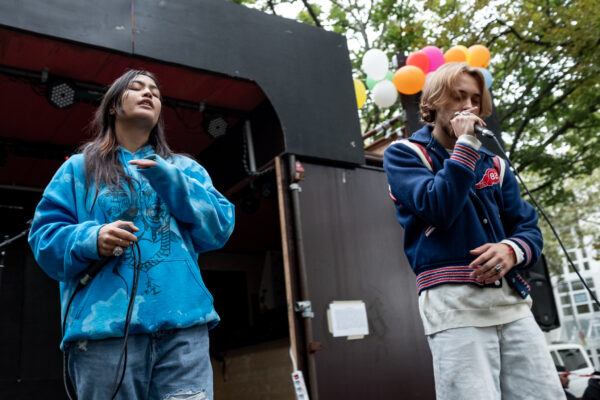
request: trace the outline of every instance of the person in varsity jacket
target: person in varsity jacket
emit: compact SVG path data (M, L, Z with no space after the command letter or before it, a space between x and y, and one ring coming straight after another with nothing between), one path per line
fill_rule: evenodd
M492 114L491 98L480 72L464 63L448 63L429 76L423 91L420 106L423 120L427 125L408 138L396 141L384 152L384 164L398 220L405 230L404 250L416 275L420 314L433 358L436 394L439 399L560 399L564 395L542 333L532 315L529 287L518 272L535 264L542 250L542 236L537 224L537 215L532 206L522 199L516 179L504 161L483 147L474 132L474 125L486 126L482 119Z

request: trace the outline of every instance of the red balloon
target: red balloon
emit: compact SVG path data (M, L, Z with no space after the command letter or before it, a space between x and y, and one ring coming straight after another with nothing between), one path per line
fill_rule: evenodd
M412 65L417 67L423 71L426 75L428 73L430 65L430 60L428 55L421 51L417 51L412 53L408 56L406 61L406 65Z

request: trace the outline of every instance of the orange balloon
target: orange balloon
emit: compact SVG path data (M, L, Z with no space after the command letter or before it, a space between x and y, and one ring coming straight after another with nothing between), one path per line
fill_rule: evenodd
M466 62L469 63L470 60L468 48L466 46L462 45L458 45L453 47L460 49L464 52L466 58Z
M423 51L417 51L412 53L407 57L406 61L406 65L411 65L420 68L426 75L429 70L430 64L430 60L428 56Z
M490 53L486 46L480 45L474 45L469 48L469 65L474 67L487 68L490 60Z
M449 49L444 53L444 57L445 63L454 62L466 62L467 60L466 54L462 49L457 46L456 46Z
M413 65L406 65L397 70L393 78L393 83L399 92L406 95L410 95L418 93L423 87L425 83L425 74L423 70Z

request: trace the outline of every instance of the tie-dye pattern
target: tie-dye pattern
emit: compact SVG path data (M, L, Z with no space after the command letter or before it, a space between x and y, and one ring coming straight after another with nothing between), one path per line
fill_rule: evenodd
M232 233L234 221L234 206L214 188L206 170L188 157L178 156L165 160L155 154L150 145L133 154L121 148L119 156L127 174L135 179L134 190L124 187L101 187L94 204L95 191L92 183L87 197L83 155L75 155L63 164L47 187L34 215L29 241L37 261L49 276L60 281L62 313L82 273L89 265L100 258L97 248L97 234L102 225L118 220L131 220L141 230L136 233L141 251L141 274L131 326L131 334L148 333L171 328L183 328L202 323L213 327L220 320L213 306L213 299L204 284L197 263L198 253L221 248ZM83 339L96 339L122 336L124 323L133 275L133 257L130 249L123 256L108 263L89 284L76 294L66 322L64 342ZM142 170L128 164L131 159L151 159L157 162L157 166Z

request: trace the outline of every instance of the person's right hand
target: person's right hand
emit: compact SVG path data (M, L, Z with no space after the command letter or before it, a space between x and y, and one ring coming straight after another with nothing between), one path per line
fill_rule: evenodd
M455 134L457 138L465 134L475 136L474 127L475 124L479 124L481 126L485 128L486 124L476 113L479 108L477 107L471 107L471 108L461 111L450 120L450 123Z
M98 253L102 256L112 256L115 247L119 246L124 250L137 241L137 237L133 234L124 229L120 229L119 226L126 225L130 227L134 233L140 231L132 222L119 220L102 226L98 233L97 243L98 249Z

